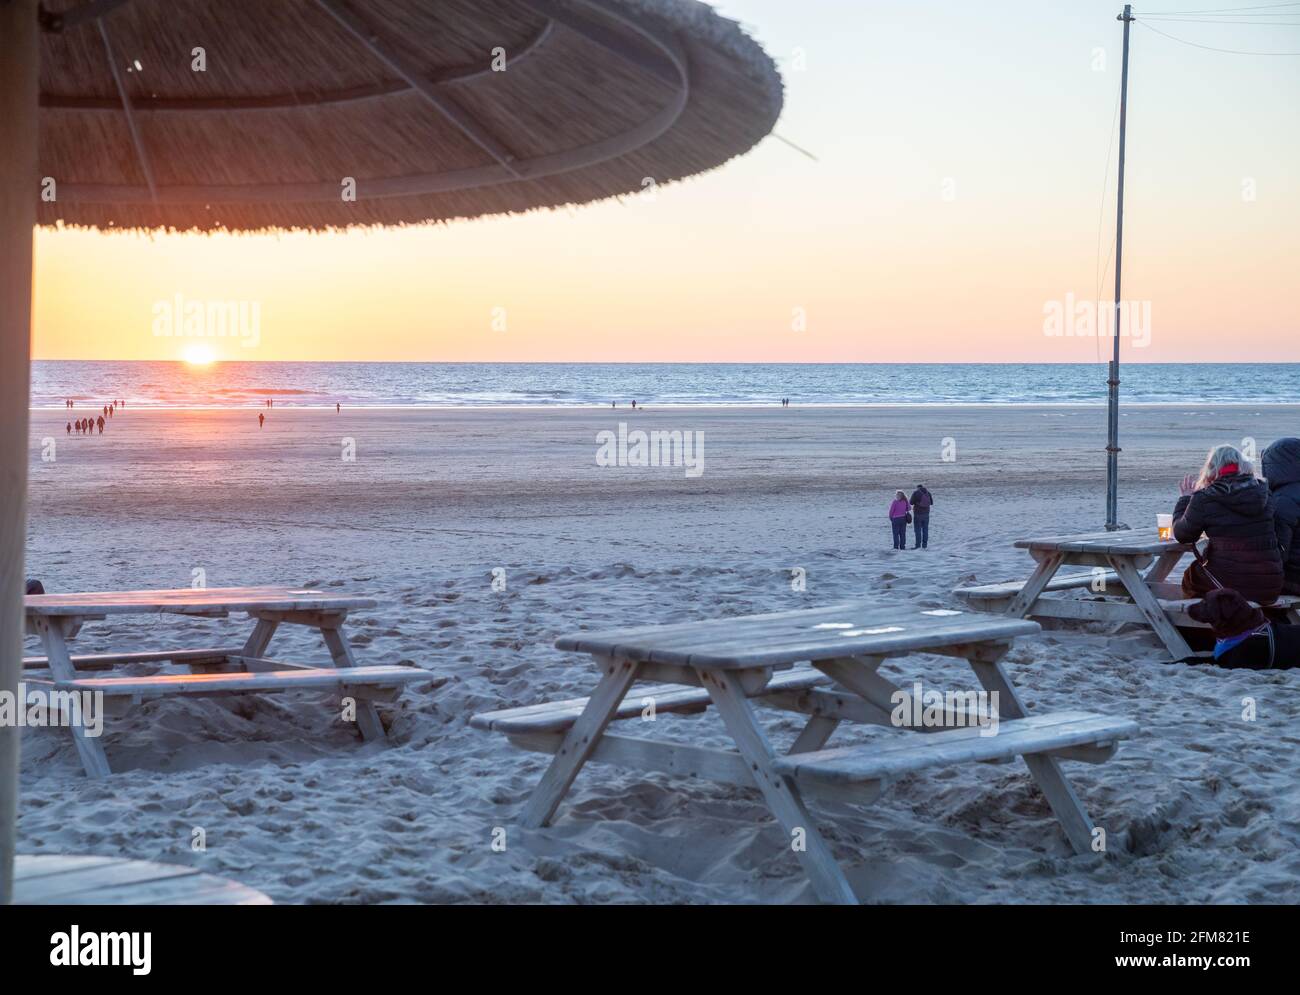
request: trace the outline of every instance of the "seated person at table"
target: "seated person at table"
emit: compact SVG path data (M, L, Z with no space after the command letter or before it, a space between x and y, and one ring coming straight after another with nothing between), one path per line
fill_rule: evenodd
M1300 438L1283 438L1272 443L1261 455L1261 469L1271 491L1275 504L1275 530L1283 557L1285 573L1283 591L1288 594L1300 595Z
M1203 600L1189 607L1188 613L1194 620L1210 625L1215 637L1214 657L1212 661L1189 657L1191 663L1212 662L1218 666L1233 669L1288 669L1300 666L1300 625L1290 625L1268 620L1260 609L1253 606L1236 591L1227 588L1211 591Z
M1194 543L1204 534L1211 538L1203 561L1192 562L1184 574L1181 586L1186 597L1199 597L1219 587L1232 588L1247 599L1266 605L1276 600L1283 587L1283 563L1274 527L1274 502L1267 484L1253 475L1253 467L1234 446L1222 445L1211 449L1199 477L1186 476L1181 483L1182 494L1174 509L1173 535L1181 543Z

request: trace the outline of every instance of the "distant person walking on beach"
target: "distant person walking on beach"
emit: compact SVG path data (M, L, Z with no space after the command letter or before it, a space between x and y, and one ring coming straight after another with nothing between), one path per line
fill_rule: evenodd
M341 403L337 402L336 403L336 413L341 413Z
M893 546L894 550L906 549L906 526L911 520L908 501L904 491L898 490L889 508L889 514L893 535Z
M262 429L265 419L264 413L259 413L259 429Z
M72 430L72 425L69 421L66 426L66 434L70 435Z
M915 548L928 548L928 531L930 511L933 504L933 497L924 484L918 484L910 499L910 505L913 511L914 521Z
M99 434L102 436L105 425L105 419L102 414L97 420L98 430Z

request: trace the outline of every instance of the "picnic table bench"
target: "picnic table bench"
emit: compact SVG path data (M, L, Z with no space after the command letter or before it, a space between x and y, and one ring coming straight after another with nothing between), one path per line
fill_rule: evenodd
M1014 546L1026 549L1038 565L1026 582L959 587L952 592L970 605L1018 618L1037 617L1149 625L1176 661L1195 655L1178 628L1205 628L1204 624L1193 620L1186 612L1198 599L1186 599L1180 585L1167 579L1183 558L1196 552L1196 544L1160 539L1156 528L1111 531L1020 540ZM1300 622L1300 597L1285 595L1268 608ZM1057 573L1065 565L1091 567L1090 571L1065 575ZM1091 590L1087 598L1048 595L1086 588Z
M1015 639L1041 630L1031 621L953 610L846 603L825 608L570 635L556 641L557 648L592 655L600 675L592 696L477 715L470 722L475 728L503 733L516 747L555 755L520 817L527 829L547 825L587 760L757 788L786 834L802 834L803 847L791 847L821 901L853 904L857 899L807 807L804 796L870 805L891 780L923 768L965 762L996 762L1022 756L1077 854L1091 852L1094 826L1060 767L1061 760L1101 763L1114 753L1119 740L1138 732L1134 722L1075 711L1029 716L1001 662ZM895 728L892 714L901 689L878 671L885 660L918 653L946 655L968 661L982 687L997 704L998 729L989 736L967 702L944 707L939 724L912 726L919 735L826 749L828 740L843 721ZM736 748L723 750L608 731L609 725L670 713L693 713L715 708ZM757 718L755 706L800 714L808 719L786 755L777 754Z
M231 880L207 874L189 866L102 856L20 855L15 856L13 905L268 905L272 902L265 894Z
M48 672L49 678L23 676L23 686L44 693L50 702L67 703L69 695L92 694L102 696L106 713L119 715L142 700L179 695L216 695L329 689L356 700L356 723L365 740L383 739L384 734L374 702L394 699L406 683L428 678L427 671L412 666L359 666L341 629L349 611L377 606L370 598L283 587L243 587L31 595L24 597L26 632L40 638L46 655L23 657L23 670ZM126 614L178 615L221 619L233 612L245 613L256 622L242 646L73 655L68 645L86 623ZM333 664L322 666L267 658L266 651L280 624L302 625L320 631ZM111 771L103 746L82 723L73 721L69 727L87 775L106 777ZM143 676L84 676L82 672L111 672L124 664L141 663L170 663L182 670Z

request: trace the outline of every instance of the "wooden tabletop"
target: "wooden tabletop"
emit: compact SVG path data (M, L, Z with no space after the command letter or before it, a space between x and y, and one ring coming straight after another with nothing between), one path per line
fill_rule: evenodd
M354 609L375 607L378 603L371 598L327 593L317 590L267 586L253 587L148 590L27 595L24 600L26 615L61 616L158 613L201 614L214 612L259 610L340 612Z
M642 662L670 663L719 670L781 665L841 657L900 654L966 643L1005 641L1039 632L1041 627L1032 621L952 609L923 610L915 607L869 605L858 601L825 607L696 622L578 633L557 639L558 649L612 656Z
M1157 555L1174 551L1190 553L1194 545L1181 543L1175 540L1159 540L1157 529L1153 527L1148 529L1133 529L1018 540L1014 545L1019 548L1060 552L1094 553L1104 555Z

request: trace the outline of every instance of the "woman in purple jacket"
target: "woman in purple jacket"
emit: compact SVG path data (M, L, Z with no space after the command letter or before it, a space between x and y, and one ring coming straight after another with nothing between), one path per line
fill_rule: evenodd
M893 534L893 549L906 549L906 527L910 519L909 503L903 491L899 490L895 492L895 497L889 508L889 513Z

